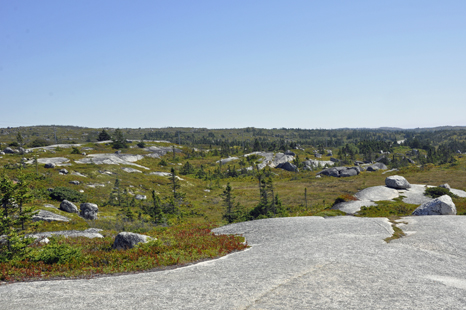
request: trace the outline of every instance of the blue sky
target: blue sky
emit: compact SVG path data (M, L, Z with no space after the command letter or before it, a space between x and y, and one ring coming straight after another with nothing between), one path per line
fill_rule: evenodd
M466 124L466 1L205 1L76 1L66 0L52 1L0 0L0 127L36 125L74 125L92 127L180 127L235 128L251 126L265 128L303 128L380 127L384 126L408 128Z

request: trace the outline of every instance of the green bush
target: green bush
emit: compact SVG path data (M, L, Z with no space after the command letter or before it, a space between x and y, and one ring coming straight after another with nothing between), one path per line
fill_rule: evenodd
M440 187L431 187L426 189L423 195L428 196L433 198L437 198L444 195L447 195L453 198L457 198L458 196L450 192L450 190L446 188Z
M65 187L57 187L53 189L54 190L50 193L50 197L55 200L60 201L66 200L74 202L84 201L85 200L85 196L81 193L75 190Z
M72 147L71 155L72 154L81 154L80 150L76 147Z
M62 237L53 237L47 245L43 246L40 250L36 252L31 255L31 260L36 262L41 261L47 264L62 264L70 262L74 260L79 261L82 255L80 248L73 247L69 244L65 243L60 244L59 240L64 238Z
M50 145L50 143L46 140L42 138L36 138L36 139L32 141L29 145L31 147L41 147Z
M137 146L140 148L145 148L146 144L145 146L145 142L141 141L142 142L137 143Z

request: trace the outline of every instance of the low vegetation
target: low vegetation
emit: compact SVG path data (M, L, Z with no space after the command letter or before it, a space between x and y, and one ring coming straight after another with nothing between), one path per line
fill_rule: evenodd
M3 178L0 196L2 200L1 262L0 267L1 279L6 282L63 277L88 277L98 274L131 272L176 266L222 255L244 249L243 238L236 236L215 236L210 229L226 224L272 217L297 216L344 216L344 212L330 209L335 203L354 200L354 194L361 189L382 184L388 175L401 174L414 184L450 184L453 188L466 189L466 159L457 151L466 152L466 131L460 129L442 130L438 132L347 130L258 129L254 128L214 130L185 128L145 129L102 129L38 126L1 129L0 148L34 145L81 143L68 147L64 145L45 151L38 149L31 153L6 154L0 157ZM398 170L384 175L380 171L364 172L350 178L316 177L317 170L304 170L303 161L311 159L329 161L332 157L342 165L354 165L355 161L379 160ZM99 208L97 220L86 220L77 215L49 207L45 210L70 218L70 222L31 222L32 213L47 204L57 207L63 199L79 204L86 202L96 203ZM88 164L76 163L88 154L120 153L124 155L149 154L148 147L166 148L166 154L145 157L137 161L137 165ZM103 239L54 238L46 245L25 237L29 233L62 230L84 230L91 227L103 229ZM378 206L363 208L356 216L388 217L409 215L417 207L398 200L377 202ZM300 170L294 171L268 168L258 169L262 156L250 152L283 152L288 150L296 154L293 162ZM157 241L125 251L111 250L113 238L120 231L130 231L156 237ZM49 157L66 157L71 165L66 169L80 174L59 174L61 167L46 168L35 159ZM464 198L453 197L459 214L466 214L466 202ZM132 168L142 172L128 173L121 168ZM229 157L230 161L222 164L221 160Z

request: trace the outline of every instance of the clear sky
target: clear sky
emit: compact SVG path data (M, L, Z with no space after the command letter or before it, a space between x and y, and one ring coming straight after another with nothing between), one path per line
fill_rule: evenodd
M408 128L450 125L466 125L466 1L408 1L404 0L368 1L260 1L254 0L196 1L46 0L0 0L0 127L38 125L74 125L92 127L180 127L237 128L250 126L266 128L303 128L380 127L384 126Z

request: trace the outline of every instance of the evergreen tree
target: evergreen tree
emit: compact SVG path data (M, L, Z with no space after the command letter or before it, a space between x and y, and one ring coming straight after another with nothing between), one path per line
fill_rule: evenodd
M100 132L98 136L97 141L104 141L111 140L111 136L107 133L105 129L103 129L102 132Z
M5 235L6 242L0 245L0 261L5 261L26 254L27 246L33 241L25 237L28 228L34 227L32 226L33 207L24 207L24 203L31 200L30 191L24 175L20 175L19 180L16 184L6 176L4 174L0 179L0 235Z
M186 161L185 166L184 164L180 170L180 174L183 175L193 174L195 171L194 167L191 165L189 161Z
M152 190L152 204L147 205L143 205L142 209L146 214L150 216L153 222L157 224L161 222L162 220L163 214L162 209L162 205L161 201L159 197L156 193L155 190Z
M108 203L111 205L116 205L121 206L121 197L120 182L118 178L116 178L112 191L111 191Z
M225 189L221 195L222 196L225 207L225 211L223 215L223 219L227 220L228 223L232 223L242 219L243 215L242 208L240 204L238 203L235 204L235 196L232 195L232 189L230 185L230 183L228 183Z
M115 149L128 148L126 140L121 130L120 129L116 129L112 141L113 141L112 146Z

